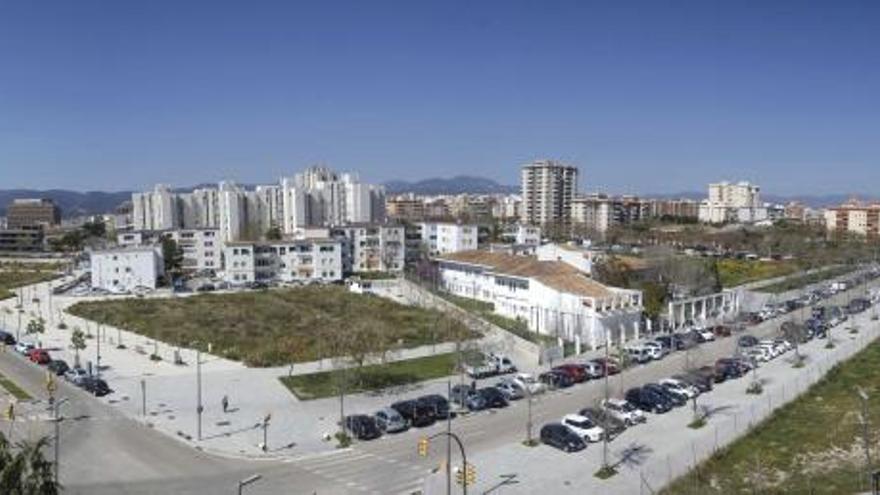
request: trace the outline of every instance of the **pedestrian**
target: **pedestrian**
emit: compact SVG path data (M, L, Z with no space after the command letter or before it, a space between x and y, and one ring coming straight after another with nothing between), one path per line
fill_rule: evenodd
M222 407L224 413L227 413L229 404L228 397L225 395L224 395L221 401Z
M471 386L471 390L475 392L477 389L477 384L476 380L472 380Z

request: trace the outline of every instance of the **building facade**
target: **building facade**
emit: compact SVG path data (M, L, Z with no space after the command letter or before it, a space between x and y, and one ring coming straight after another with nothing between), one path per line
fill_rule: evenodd
M90 252L91 278L91 287L107 290L114 293L129 292L139 287L153 289L157 287L159 278L164 274L164 261L160 250L153 247L130 248L95 251Z
M539 160L530 164L524 165L521 171L521 193L522 197L521 218L522 223L541 226L552 225L568 226L571 222L572 213L571 208L577 191L578 179L578 168L551 160Z
M223 279L233 285L257 282L312 282L316 281L329 282L342 280L343 275L342 256L342 246L338 241L331 239L310 239L304 240L253 242L229 242L224 247L224 262Z
M853 234L875 239L880 235L880 203L866 204L853 200L836 207L825 209L825 224L828 232L836 235Z
M724 223L728 222L753 223L767 219L767 213L760 200L760 187L746 182L731 183L723 182L710 184L708 188L708 198L700 203L698 217L699 221L705 223Z
M437 223L424 222L419 224L422 244L429 255L433 256L444 254L477 249L479 244L479 230L477 226L471 224Z
M11 230L22 229L42 229L57 226L61 224L61 212L59 207L50 199L15 199L7 207L6 228Z
M175 241L183 256L182 269L189 271L220 271L223 267L222 255L223 251L223 246L218 229L189 229L172 231L165 234Z

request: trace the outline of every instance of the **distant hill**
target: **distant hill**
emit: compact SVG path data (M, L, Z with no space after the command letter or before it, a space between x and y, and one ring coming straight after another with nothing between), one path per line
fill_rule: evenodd
M0 190L0 216L5 216L7 207L14 199L33 198L46 198L51 199L61 208L63 217L68 218L83 215L91 215L111 212L122 203L131 199L131 191L113 192L103 192L99 191L81 192L66 190L42 190L15 189L11 190Z
M391 181L383 183L387 192L393 194L407 193L426 194L459 194L463 193L484 194L503 194L518 193L520 188L516 186L503 185L491 179L471 176L458 176L450 178L432 178L414 182L398 181Z

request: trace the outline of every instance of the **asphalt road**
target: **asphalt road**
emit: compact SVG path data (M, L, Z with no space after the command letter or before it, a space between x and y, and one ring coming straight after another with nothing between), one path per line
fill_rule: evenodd
M418 457L416 446L418 438L441 431L445 424L389 436L325 455L296 460L264 461L219 457L198 451L184 441L170 438L120 414L113 407L89 396L78 389L60 381L57 396L70 398L62 409L64 419L61 424L61 480L66 493L83 494L237 493L237 481L258 473L263 477L244 491L249 494L300 493L332 494L341 493L371 493L388 494L417 492L445 456L445 442L433 445L427 458ZM452 422L453 432L460 436L470 452L476 453L515 443L525 438L527 411L526 401L518 401L506 409L459 418ZM609 380L611 395L618 395L626 388L674 374L690 366L708 364L735 351L735 337L702 345L690 353L677 352L658 362L632 368ZM604 382L600 380L537 397L532 405L535 435L542 424L594 403L604 396ZM0 356L0 371L44 402L36 404L36 412L46 416L44 370L8 351ZM51 435L54 424L44 419L16 421L17 436ZM748 333L760 337L775 335L787 316L749 328ZM844 304L849 294L840 294L822 304ZM863 288L856 288L849 293L861 295ZM46 451L50 459L53 453L51 448Z

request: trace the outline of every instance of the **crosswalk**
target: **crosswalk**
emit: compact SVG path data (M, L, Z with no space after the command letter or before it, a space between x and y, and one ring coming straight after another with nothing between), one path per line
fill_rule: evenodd
M421 493L425 478L430 473L428 469L393 457L378 455L355 448L351 448L325 455L290 461L295 466L328 480L352 493L406 495Z

